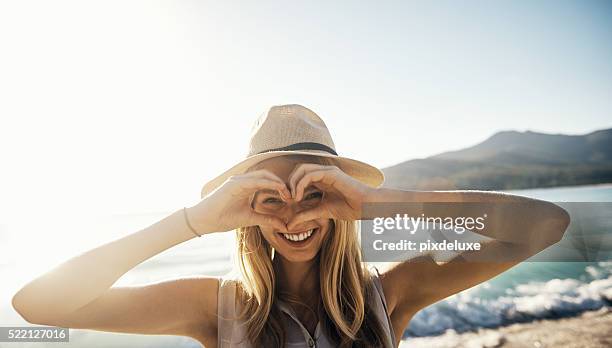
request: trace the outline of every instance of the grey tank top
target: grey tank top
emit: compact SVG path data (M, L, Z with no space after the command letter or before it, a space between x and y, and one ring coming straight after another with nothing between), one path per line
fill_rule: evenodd
M233 319L239 317L240 311L235 301L236 293L236 282L231 278L221 277L218 298L218 348L251 348L252 346L246 337L246 328L243 322ZM321 324L317 324L314 335L310 334L298 319L291 307L279 301L280 310L288 316L285 325L287 340L286 347L293 348L328 348L335 347L322 331ZM369 269L371 273L375 287L375 292L368 305L373 309L386 334L384 338L384 347L393 347L395 343L395 335L390 319L378 269L374 266L370 266Z

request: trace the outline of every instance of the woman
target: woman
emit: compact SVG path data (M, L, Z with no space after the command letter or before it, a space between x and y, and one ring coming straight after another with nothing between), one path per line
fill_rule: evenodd
M258 119L253 129L247 158L206 184L202 190L202 200L196 205L179 210L146 228L77 256L27 284L13 297L13 307L30 323L116 332L191 336L205 346L380 347L397 346L413 315L426 306L491 278L560 240L569 222L568 213L552 203L498 192L466 191L409 191L381 188L383 173L368 164L337 155L332 139L324 123L314 112L303 106L293 104L272 107ZM428 254L392 265L381 271L363 266L355 225L356 220L371 218L361 208L367 202L422 202L422 209L411 208L404 212L416 217L425 212L440 216L467 216L475 212L465 205L455 209L440 208L433 202L457 202L518 203L511 209L495 210L496 218L478 233L494 239L477 251L466 251L447 262L437 262ZM236 229L238 277L201 277L183 278L135 287L112 287L116 280L138 264L171 247L200 235ZM464 263L467 260L486 260L488 255L512 255L509 261ZM382 209L378 214L391 216L392 212Z

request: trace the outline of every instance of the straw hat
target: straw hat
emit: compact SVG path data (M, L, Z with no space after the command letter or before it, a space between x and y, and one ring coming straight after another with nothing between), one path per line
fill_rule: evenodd
M250 167L266 159L280 156L300 154L331 158L336 165L346 173L367 185L374 187L380 186L384 180L384 176L381 170L373 166L360 161L340 156L336 152L333 140L328 129L322 119L313 111L301 105L294 104L270 106L257 120L251 131L249 150L246 158L223 173L205 184L201 191L201 197L203 198L222 184L231 176L245 173Z

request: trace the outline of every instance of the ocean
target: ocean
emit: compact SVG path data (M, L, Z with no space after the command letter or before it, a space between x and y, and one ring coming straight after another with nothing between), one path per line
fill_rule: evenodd
M425 308L415 315L402 337L406 338L439 335L450 329L460 332L477 329L482 327L491 328L518 322L527 322L539 319L553 319L576 315L587 310L593 310L612 305L612 259L597 260L592 262L523 262L496 277ZM569 187L506 191L519 195L556 202L593 202L612 202L612 185L594 185ZM612 224L608 224L606 231L608 236L612 235Z
M459 332L485 327L492 328L517 322L526 322L544 318L558 318L577 315L582 312L612 305L612 259L587 262L524 262L488 281L425 308L414 316L408 328L402 335L407 346L412 338L439 335L448 330ZM15 313L10 304L11 295L25 282L71 256L151 224L170 213L118 215L88 220L55 221L33 222L27 225L11 223L0 223L0 274L3 283L0 289L0 326L18 326L29 325ZM190 275L222 275L230 270L234 238L232 232L211 234L174 247L142 263L121 277L115 285L136 285ZM70 343L63 343L62 347L200 347L196 341L185 337L123 334L70 329ZM509 191L520 195L557 202L612 202L612 185L583 186ZM0 343L0 347L42 347L40 343ZM612 228L611 222L606 231L609 235ZM85 224L93 227L80 231Z

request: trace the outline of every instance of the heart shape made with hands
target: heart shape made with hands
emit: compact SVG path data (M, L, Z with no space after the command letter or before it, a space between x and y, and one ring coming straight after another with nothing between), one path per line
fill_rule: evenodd
M371 192L372 188L351 177L336 166L305 163L296 166L289 176L288 188L292 198L284 197L283 192L278 192L285 203L293 202L302 203L312 186L321 191L323 195L318 204L304 209L293 216L286 226L290 230L304 222L321 218L348 220L358 220L361 216L361 205L367 196Z
M280 231L294 230L304 222L320 219L350 220L359 220L362 216L362 203L377 197L377 188L365 184L346 173L336 166L307 163L300 163L295 166L284 181L268 169L261 168L230 177L220 186L191 208L192 222L198 230L208 232L227 231L242 227L260 225L272 226ZM282 217L278 214L287 202L300 202L301 208L289 217ZM311 194L313 186L319 193L315 199L304 198ZM257 199L257 210L253 204L253 198ZM256 197L261 193L261 199ZM283 199L279 199L278 192Z

